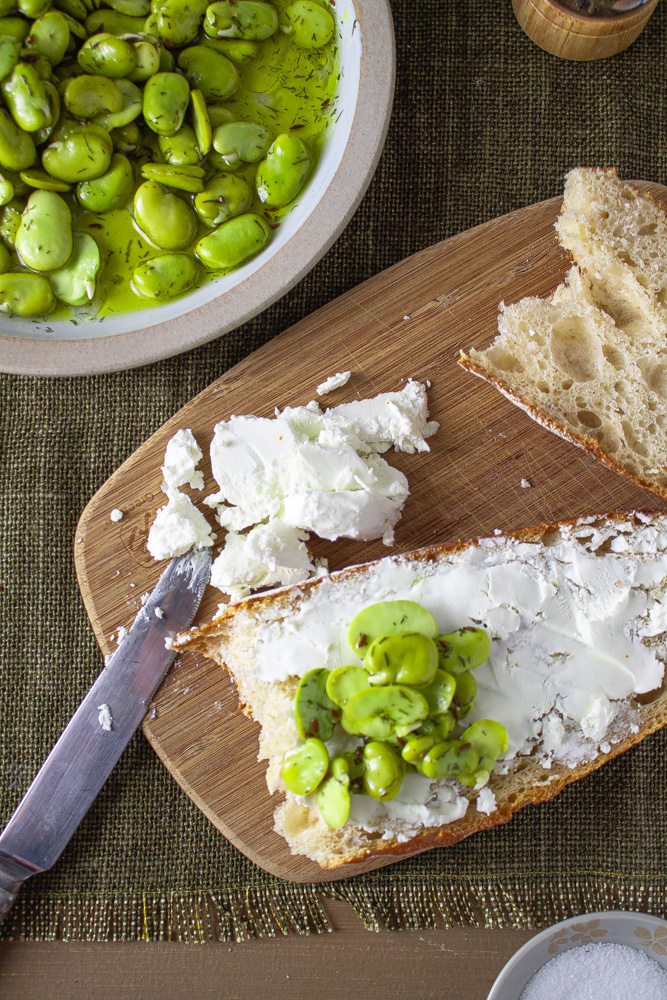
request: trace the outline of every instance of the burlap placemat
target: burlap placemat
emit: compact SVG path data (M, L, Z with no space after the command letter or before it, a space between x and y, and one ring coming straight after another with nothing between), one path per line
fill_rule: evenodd
M576 164L616 165L621 176L664 181L667 152L665 62L667 11L662 3L642 36L628 51L612 59L590 63L563 62L537 49L520 30L507 0L393 0L398 54L397 97L387 144L377 174L355 218L331 250L298 287L260 317L235 332L190 353L142 369L97 377L55 380L2 376L2 442L0 524L2 624L0 630L0 824L7 819L102 663L79 596L71 559L76 520L93 493L127 456L183 404L236 362L315 308L409 254L490 218L561 192L564 172ZM326 894L351 901L370 926L420 927L438 920L538 926L559 917L599 907L625 907L665 914L667 815L667 734L662 732L541 808L524 809L509 826L326 889ZM142 737L137 734L55 870L28 882L3 933L28 937L208 939L327 928L315 888L280 883L255 867L224 840L177 786Z

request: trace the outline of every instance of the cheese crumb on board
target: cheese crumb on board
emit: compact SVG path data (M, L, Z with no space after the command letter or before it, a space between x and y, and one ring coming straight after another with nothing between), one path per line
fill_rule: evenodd
M110 517L111 521L115 522L119 522L123 517L124 513L121 509L117 508L113 508L110 513Z
M316 391L318 395L323 395L342 387L347 384L351 376L351 371L345 371L331 376L317 386Z

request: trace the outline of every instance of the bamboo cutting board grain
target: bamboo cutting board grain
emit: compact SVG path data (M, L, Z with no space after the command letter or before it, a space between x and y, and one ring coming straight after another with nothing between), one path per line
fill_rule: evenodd
M303 404L316 397L316 386L334 372L353 371L348 385L321 399L325 406L398 388L410 377L429 383L430 416L441 423L428 454L387 456L408 475L411 493L396 531L395 551L614 508L663 506L656 498L602 466L581 451L542 428L485 383L463 371L457 364L459 349L485 346L495 335L498 302L551 292L564 276L569 263L556 241L553 227L561 199L552 199L504 216L420 252L354 288L294 326L233 368L178 412L119 468L86 506L79 523L74 548L77 573L86 608L104 654L115 648L111 635L134 620L142 593L153 588L163 566L152 561L144 545L155 510L164 502L160 470L167 441L178 428L190 427L204 451L205 494L215 491L207 456L215 422L235 414L273 415L274 407ZM246 855L272 874L296 881L330 881L393 862L398 858L373 859L330 872L290 851L272 829L272 813L278 798L270 799L264 781L265 764L257 761L257 727L238 711L235 691L225 672L199 654L182 653L154 698L144 722L144 733L174 778L221 832ZM327 556L331 570L387 554L382 543L343 542L314 544L315 555ZM197 623L211 619L220 596L208 590ZM637 181L638 186L667 203L667 188ZM120 522L109 520L113 507L125 512Z

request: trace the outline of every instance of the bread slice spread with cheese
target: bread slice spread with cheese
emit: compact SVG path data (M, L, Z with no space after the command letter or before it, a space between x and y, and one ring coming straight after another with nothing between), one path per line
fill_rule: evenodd
M528 297L507 306L501 302L497 336L489 348L461 353L460 365L492 384L534 419L640 485L667 499L667 210L619 179L613 169L577 168L567 175L562 209L555 226L559 241L576 263L551 298Z
M231 606L214 622L175 637L175 649L199 649L229 671L238 691L241 709L259 724L259 757L268 761L266 776L269 792L284 792L274 814L275 828L295 854L304 855L328 869L377 855L398 856L454 843L478 831L507 822L520 807L550 799L563 788L629 748L667 722L667 696L663 673L667 655L667 515L647 512L619 512L431 547L352 567L301 584L256 595ZM322 818L313 796L297 796L285 789L281 775L283 760L299 743L293 701L300 676L316 667L330 668L362 662L348 643L348 628L356 613L373 603L402 599L417 602L434 616L440 635L467 626L484 626L492 641L488 660L474 670L478 694L466 723L490 717L507 729L508 745L482 789L464 787L453 777L433 781L418 773L406 774L398 795L388 802L353 793L348 821L331 829ZM331 758L356 739L341 731L330 738Z

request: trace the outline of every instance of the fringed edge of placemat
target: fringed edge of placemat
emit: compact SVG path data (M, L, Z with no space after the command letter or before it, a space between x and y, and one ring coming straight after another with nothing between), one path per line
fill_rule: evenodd
M278 883L273 886L214 892L199 892L195 896L170 892L152 895L130 894L103 897L77 894L64 898L39 896L20 898L2 927L0 937L11 940L122 941L175 941L194 944L216 941L243 941L250 938L327 932L332 930L322 907L317 887Z
M555 878L535 873L528 876L492 879L446 877L441 880L428 879L408 885L388 884L370 887L341 883L323 888L326 897L347 902L354 908L368 930L413 930L458 926L493 928L510 927L522 929L538 929L579 914L614 909L639 911L660 916L667 915L665 900L667 879L634 880L613 875L605 876L595 873Z
M575 915L611 909L634 910L666 917L667 878L640 880L591 873L554 879L535 874L507 879L461 878L426 878L404 886L394 881L362 886L353 882L305 885L277 882L270 886L183 895L170 892L152 895L84 896L77 894L63 898L27 895L19 901L1 929L2 939L45 941L61 939L68 941L175 941L194 944L216 941L232 942L291 934L325 933L333 930L323 906L323 898L350 904L368 930L417 930L451 926L541 928Z

